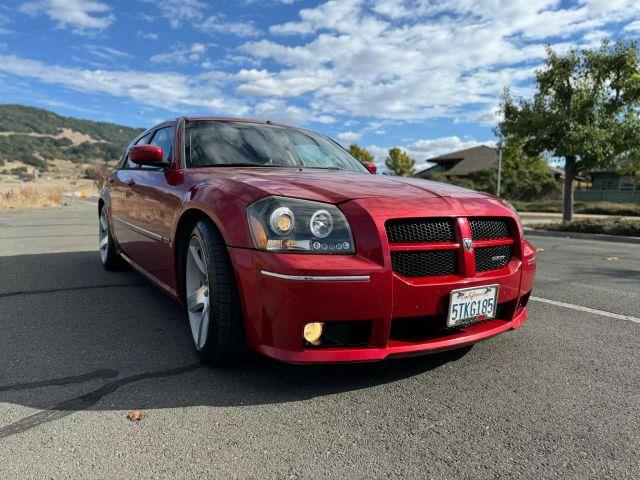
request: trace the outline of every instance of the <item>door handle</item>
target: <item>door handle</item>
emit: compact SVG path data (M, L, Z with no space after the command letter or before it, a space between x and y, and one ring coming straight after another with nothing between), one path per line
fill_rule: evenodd
M130 180L126 180L128 181L126 182L128 186L134 186L136 183L134 179L128 179Z

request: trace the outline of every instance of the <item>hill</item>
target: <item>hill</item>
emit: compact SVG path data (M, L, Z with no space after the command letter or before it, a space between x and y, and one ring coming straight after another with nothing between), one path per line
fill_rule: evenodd
M30 165L44 171L51 169L55 162L71 162L75 164L97 163L103 161L109 162L119 159L128 143L142 130L104 122L98 122L61 116L44 109L19 105L0 105L0 166L7 164L14 165L19 164Z

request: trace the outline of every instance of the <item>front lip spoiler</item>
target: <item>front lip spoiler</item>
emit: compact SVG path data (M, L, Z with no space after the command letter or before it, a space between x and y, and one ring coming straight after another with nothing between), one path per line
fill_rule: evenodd
M528 315L526 308L521 308L510 321L498 320L494 322L495 326L486 330L475 331L465 335L435 339L422 343L381 347L337 347L316 349L288 350L261 344L256 347L258 351L277 360L289 363L302 364L359 363L380 361L432 354L467 346L519 327L524 323Z
M261 274L267 276L282 279L296 281L370 281L370 275L356 275L334 276L330 276L290 275L261 270Z

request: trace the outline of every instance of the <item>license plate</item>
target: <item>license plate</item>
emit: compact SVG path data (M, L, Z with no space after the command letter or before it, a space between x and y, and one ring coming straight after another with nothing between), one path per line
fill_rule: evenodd
M494 318L496 314L498 291L498 285L486 285L488 286L475 287L453 290L450 295L450 303L447 321L447 326L451 327L487 319Z

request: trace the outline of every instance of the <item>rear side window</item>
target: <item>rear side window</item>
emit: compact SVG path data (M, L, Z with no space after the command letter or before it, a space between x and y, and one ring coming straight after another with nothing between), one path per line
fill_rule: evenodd
M155 134L149 144L161 147L163 151L163 162L171 162L173 159L172 153L173 149L174 131L174 126L166 127L157 130Z

